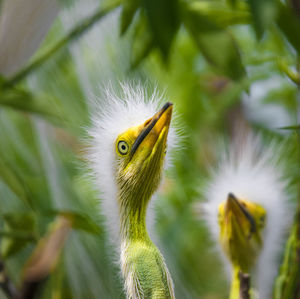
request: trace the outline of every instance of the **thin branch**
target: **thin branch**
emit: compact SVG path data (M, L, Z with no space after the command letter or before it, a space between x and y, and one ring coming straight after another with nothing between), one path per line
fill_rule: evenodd
M297 85L300 86L300 75L299 71L295 71L290 68L287 64L287 62L283 59L278 59L277 62L278 67L280 71L281 71L292 81Z
M115 0L113 1L109 1L109 3L95 12L93 15L85 19L76 26L64 37L60 40L52 47L33 61L33 62L21 70L7 81L3 83L2 88L7 88L12 87L15 85L36 69L41 66L44 62L59 50L69 43L73 41L78 38L93 26L93 25L100 20L111 11L120 5L122 1L120 0Z
M250 287L250 275L245 273L242 273L240 270L239 274L240 286L239 299L250 299L250 293L249 295Z

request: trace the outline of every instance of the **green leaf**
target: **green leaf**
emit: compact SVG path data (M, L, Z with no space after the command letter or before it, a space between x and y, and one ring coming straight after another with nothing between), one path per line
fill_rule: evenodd
M165 59L167 59L172 42L180 24L178 13L178 0L143 0L144 5L145 9L154 38L155 45L159 47Z
M122 36L125 33L132 22L134 16L139 7L140 3L140 0L128 0L124 1L123 7L121 15L121 23L120 32Z
M3 258L7 258L12 256L22 250L29 242L33 242L36 238L36 220L33 213L27 212L20 212L18 213L7 213L3 215L3 218L5 223L4 227L4 231L0 233L3 237L1 241L1 254Z
M27 204L27 205L32 206L31 200L30 197L30 193L25 184L21 178L7 162L2 159L1 154L0 157L0 179L9 187L12 192L16 194L19 198Z
M295 84L300 85L300 73L295 71L290 67L285 59L279 58L277 60L277 65L280 71L281 71L291 80L295 83Z
M48 97L44 96L34 96L28 91L20 89L7 89L3 91L0 90L0 105L22 111L43 116L43 117L52 119L56 121L61 121L61 118L58 112L55 108L55 105L53 105L53 101Z
M153 36L150 30L149 31L149 26L146 17L142 14L140 14L138 21L137 21L134 34L133 39L131 51L131 56L130 60L131 68L135 68L150 52L152 49L154 45Z
M299 264L299 251L300 247L299 234L299 226L298 222L299 216L299 210L298 214L294 223L293 227L291 228L290 235L285 247L284 255L282 263L280 267L279 275L277 277L275 281L274 288L274 299L293 298L300 298L297 296L299 288L300 271Z
M285 130L300 130L300 125L296 125L292 126L281 127L278 129Z
M12 229L18 229L27 231L31 231L35 228L36 220L34 214L31 212L20 212L16 213L4 213L3 218L8 227Z
M279 13L277 20L277 24L287 39L299 54L300 54L300 38L299 40L300 32L300 19L294 12L291 8L281 3L280 2Z
M69 211L53 210L48 212L48 214L65 217L70 220L73 229L80 230L82 230L89 233L98 235L101 233L101 229L97 223L90 217L86 214L84 214L81 212Z
M204 15L218 26L223 28L229 26L240 24L249 24L252 20L248 5L244 2L240 2L233 8L229 7L225 3L217 1L197 1L189 3L189 10L193 11L200 14Z
M249 3L250 7L253 17L254 27L256 34L258 38L261 38L266 28L271 24L272 24L276 17L278 12L278 2L280 1L274 0L249 0Z
M239 49L233 37L230 33L213 22L198 10L198 11L193 10L188 7L184 11L184 23L206 60L215 67L218 71L232 79L238 81L245 77L246 72L241 60Z

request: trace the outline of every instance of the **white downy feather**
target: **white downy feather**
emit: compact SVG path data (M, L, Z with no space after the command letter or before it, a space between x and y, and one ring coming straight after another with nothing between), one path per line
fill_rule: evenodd
M106 88L104 99L96 99L94 104L95 110L92 116L92 126L88 131L90 137L90 148L88 157L90 164L94 181L101 193L101 209L102 213L106 218L112 243L119 242L119 233L120 223L118 206L117 201L117 188L115 180L114 168L115 162L115 142L118 136L131 127L142 124L146 120L154 115L162 106L166 102L156 89L150 97L141 85L137 85L134 87L129 84L121 84L122 94L119 96L114 93L111 88ZM175 138L176 132L174 128L174 121L172 117L172 121L168 137L167 145L166 168L170 163L170 149L175 147L177 138ZM151 212L147 212L147 224L151 216Z
M260 138L251 134L243 138L240 133L232 146L227 153L223 154L220 164L212 174L212 178L207 187L205 193L205 197L207 201L203 206L205 217L209 228L215 241L219 244L219 227L217 217L219 204L226 200L229 192L234 193L238 197L261 204L267 210L267 216L263 239L264 244L253 273L254 287L258 289L260 298L270 298L272 290L273 281L277 273L278 269L279 254L282 249L287 230L293 218L292 210L288 201L287 182L284 177L283 168L279 161L279 157L282 149L274 144L270 144L266 147L262 146ZM224 258L227 267L231 268L230 264L228 259Z

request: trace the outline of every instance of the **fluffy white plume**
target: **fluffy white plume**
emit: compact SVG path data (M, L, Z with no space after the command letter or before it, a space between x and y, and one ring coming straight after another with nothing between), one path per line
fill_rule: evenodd
M287 183L283 176L283 169L279 162L280 151L282 154L282 149L274 144L270 144L266 147L263 147L259 137L255 137L251 134L245 137L240 134L227 153L222 156L221 161L218 167L212 174L212 178L205 192L205 196L207 201L203 206L205 217L214 239L219 243L219 228L217 216L219 204L226 200L229 192L234 193L237 197L249 200L260 204L266 209L267 213L266 225L264 231L264 244L256 266L252 280L255 284L259 292L260 298L270 298L273 280L277 273L278 267L279 254L283 247L283 243L285 235L293 217L291 208L289 207L287 191ZM227 258L224 258L227 267L231 267Z
M147 93L141 85L134 87L128 84L124 84L120 86L122 91L120 97L113 92L111 87L106 89L104 93L105 97L101 99L96 99L94 104L95 110L92 116L92 127L88 131L90 138L90 150L88 156L94 180L101 193L102 202L101 209L102 213L107 219L109 231L113 242L119 241L119 232L120 222L117 201L117 188L115 180L114 168L115 162L115 142L119 134L133 126L140 125L157 112L165 101L161 95L155 90L152 95L148 97ZM165 164L167 167L170 163L170 149L176 146L175 142L177 138L175 138L176 133L173 118L168 137L167 160Z

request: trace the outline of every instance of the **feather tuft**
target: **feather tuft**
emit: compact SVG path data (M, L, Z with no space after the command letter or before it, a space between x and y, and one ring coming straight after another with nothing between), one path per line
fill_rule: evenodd
M120 83L121 91L120 95L113 91L111 87L107 87L104 91L104 98L95 98L93 103L94 111L91 117L92 121L92 125L88 132L90 138L89 145L88 158L92 176L101 193L101 211L106 218L111 237L113 243L120 241L119 234L120 223L118 206L117 201L117 186L115 180L114 170L115 156L115 142L119 134L134 126L140 125L156 113L165 101L163 95L159 94L156 88L150 97L143 87L139 84L134 87L127 83ZM166 161L165 167L170 166L170 150L177 147L176 129L174 127L173 117L168 137ZM151 217L151 213L146 214Z
M267 219L263 237L264 243L254 272L253 281L254 279L261 298L270 298L272 290L272 284L278 270L278 266L279 254L283 247L283 243L288 228L291 224L292 216L292 210L289 203L287 188L288 183L284 177L283 165L279 161L284 148L281 148L274 143L269 144L267 147L263 147L261 142L260 137L249 134L245 137L240 134L230 148L229 152L223 155L220 163L216 170L212 172L212 178L205 191L205 197L207 201L202 207L206 221L214 239L218 244L219 236L219 228L217 216L219 204L227 198L229 192L233 192L237 197L252 201L261 205L267 210ZM226 264L227 268L231 269L230 261L223 256Z

